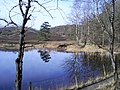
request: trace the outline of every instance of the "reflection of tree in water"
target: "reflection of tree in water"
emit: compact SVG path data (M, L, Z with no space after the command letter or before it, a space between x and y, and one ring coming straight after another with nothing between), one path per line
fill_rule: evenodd
M40 54L41 59L45 62L49 62L49 61L51 58L49 52L46 50L38 50L38 51Z
M94 79L94 81L96 77L109 75L113 71L111 61L109 56L104 53L100 53L96 52L97 53L73 53L72 57L66 60L63 65L64 70L69 74L67 74L70 80L75 84L76 88L77 88L81 81L85 82L89 80L90 79ZM117 56L119 56L118 54Z
M69 79L74 83L75 83L76 88L78 88L79 81L80 75L80 57L78 56L81 56L77 53L74 53L72 57L65 61L65 64L64 62L63 67L68 74Z
M97 72L93 74L93 77L97 75L95 74L99 74L104 76L111 73L112 72L112 68L111 64L112 66L110 59L110 57L102 53L94 52L96 53L83 53L85 54L81 57L83 57L83 61L82 65L86 68L85 72L86 70L86 73L93 71L91 72L96 71L97 71Z

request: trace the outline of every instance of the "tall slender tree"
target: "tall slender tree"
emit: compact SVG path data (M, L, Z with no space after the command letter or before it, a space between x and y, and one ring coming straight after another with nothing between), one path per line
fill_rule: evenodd
M75 33L75 38L78 45L80 44L80 33L82 33L82 31L80 30L82 15L82 9L81 11L82 7L82 0L74 0L74 2L72 8L71 13L69 18L73 25L74 23L75 27L74 29Z
M103 0L101 2L98 0L94 0L94 1L96 5L96 17L103 31L106 32L109 38L108 37L109 41L108 39L109 43L108 41L109 45L108 48L104 48L109 52L109 54L111 58L113 69L114 76L115 86L115 90L118 90L118 85L117 87L118 79L118 72L117 68L118 70L117 65L117 60L116 62L114 51L115 53L115 0L111 0L111 2L109 6L109 8L108 8L106 3L109 1ZM107 22L106 23L104 18L104 21L101 17L100 10L99 6L100 7L100 3L103 3L101 5L104 5L102 6L104 9L105 10L101 13L105 13L106 15ZM98 46L101 47L102 49L102 46Z

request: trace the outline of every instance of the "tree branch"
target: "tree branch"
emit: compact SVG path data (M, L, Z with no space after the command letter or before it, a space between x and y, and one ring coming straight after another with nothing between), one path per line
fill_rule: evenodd
M9 18L11 22L8 24L14 24L16 26L18 25L12 20L11 15L12 10L18 6L19 5L16 5L13 7L12 8L9 12Z
M0 20L6 22L4 23L9 23L7 20L0 18Z
M19 7L23 17L24 17L24 13L22 8L23 4L22 5L22 0L19 0Z
M53 20L53 17L47 9L41 4L37 1L33 1L35 2L47 12L48 12L48 13L51 17Z

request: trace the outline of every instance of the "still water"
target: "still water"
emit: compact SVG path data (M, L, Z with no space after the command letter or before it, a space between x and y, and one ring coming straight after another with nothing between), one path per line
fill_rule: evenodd
M31 81L33 86L34 87L39 88L43 88L43 90L47 90L51 88L53 88L50 90L54 90L56 86L57 88L58 86L60 87L68 85L71 85L71 83L74 83L74 78L77 72L78 74L79 72L78 82L86 81L90 78L94 78L98 76L103 76L108 74L112 72L111 61L103 55L101 59L99 52L93 55L91 54L82 53L84 52L78 53L71 53L52 51L48 51L49 54L51 58L50 58L49 62L44 62L41 58L40 54L37 49L34 50L26 51L24 55L23 66L23 81L22 86L23 90L27 90L29 82ZM0 90L14 90L15 84L15 67L15 60L17 57L17 53L15 50L14 52L10 51L0 51Z

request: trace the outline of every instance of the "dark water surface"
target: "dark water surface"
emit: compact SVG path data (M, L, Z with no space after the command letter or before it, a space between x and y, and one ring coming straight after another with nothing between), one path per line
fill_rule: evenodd
M33 86L33 87L40 88L38 89L43 88L43 90L49 90L47 89L54 90L55 90L55 87L60 87L70 85L75 82L74 78L77 73L79 73L78 82L86 81L91 78L94 78L98 76L103 76L108 74L112 72L111 62L108 56L102 56L98 53L93 54L83 53L69 53L53 51L49 51L50 56L51 58L49 62L45 62L41 59L40 54L39 52L38 54L38 50L29 50L31 51L26 51L24 55L23 68L23 81L22 86L23 90L27 90L29 82L31 81ZM15 60L17 57L17 52L7 51L0 51L0 90L14 90L15 84L15 67Z

